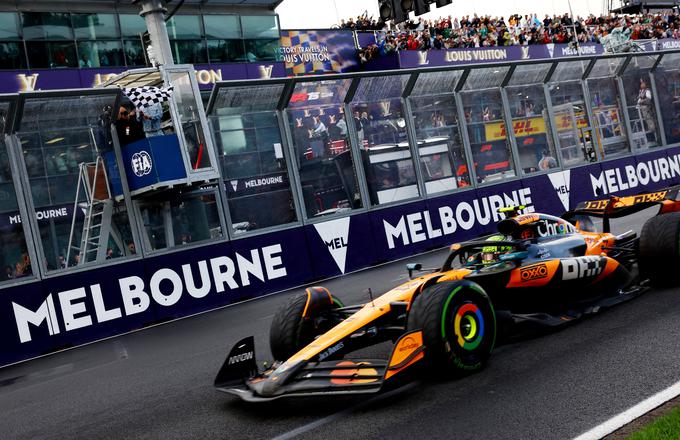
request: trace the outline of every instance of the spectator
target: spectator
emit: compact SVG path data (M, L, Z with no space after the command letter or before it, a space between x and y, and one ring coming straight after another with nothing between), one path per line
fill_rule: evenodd
M364 15L341 22L341 28L362 31L382 31L376 44L362 49L362 61L372 59L376 54L384 55L396 50L418 50L485 47L561 43L600 43L602 38L617 29L630 35L633 40L656 38L680 38L680 15L676 12L665 15L657 14L590 16L586 18L578 17L574 18L567 14L550 16L546 15L541 22L535 14L522 16L518 14L511 15L506 21L504 17L479 16L456 18L447 17L434 20L426 20L419 16L417 22L408 21L390 28L383 22Z
M142 118L143 128L146 137L162 136L164 134L161 128L161 121L163 114L162 104L156 103L146 108L140 114Z
M141 139L144 138L144 131L141 123L136 116L135 111L124 106L120 106L116 126L116 130L119 142L121 146L124 146Z
M538 164L538 169L544 171L549 170L558 166L556 159L549 155L549 153L546 149L542 151L542 156Z

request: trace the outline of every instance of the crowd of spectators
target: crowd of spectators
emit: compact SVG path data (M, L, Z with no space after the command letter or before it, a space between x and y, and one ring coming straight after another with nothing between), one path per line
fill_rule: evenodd
M569 14L540 17L536 15L512 15L508 18L472 15L459 18L447 17L433 20L420 17L391 27L382 21L363 15L354 19L342 20L339 27L360 31L380 31L377 45L365 48L362 52L362 59L368 60L375 56L387 54L402 50L419 50L486 47L560 43L598 43L617 27L629 31L632 40L672 38L680 39L680 13L662 15L656 14L590 16L586 18L578 17L574 20Z

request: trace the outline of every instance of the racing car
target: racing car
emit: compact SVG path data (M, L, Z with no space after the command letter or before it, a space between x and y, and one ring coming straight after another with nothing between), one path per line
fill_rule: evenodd
M214 382L216 388L251 402L268 401L284 397L375 393L401 383L424 370L445 376L458 376L478 371L486 364L494 347L497 335L512 335L534 330L555 328L633 298L649 289L650 282L664 283L680 264L680 186L664 190L631 196L588 201L559 217L537 213L528 213L525 206L501 208L505 218L498 223L496 233L475 240L452 245L449 254L441 268L426 270L419 264L407 264L410 280L363 304L346 306L324 287L311 287L290 299L274 316L270 331L270 345L275 362L258 369L253 336L240 340L229 353ZM616 234L611 233L611 220L633 214L658 205L658 213L645 222L639 236L633 231ZM389 341L394 343L387 359L365 359L348 357L353 351Z

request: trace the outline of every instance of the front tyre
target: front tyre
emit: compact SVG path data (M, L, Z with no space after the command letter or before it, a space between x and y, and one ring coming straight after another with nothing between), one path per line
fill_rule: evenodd
M336 323L329 316L328 312L336 308L343 307L342 303L336 298L332 296L328 290L323 287L315 286L307 289L302 293L293 297L278 310L273 319L270 331L270 347L274 359L284 361L314 340L314 338L330 329Z
M479 371L484 367L494 346L496 334L495 314L489 297L479 285L466 279L458 281L437 283L426 289L417 297L412 305L407 324L409 330L422 329L426 363L430 368L441 374L449 376L457 376Z

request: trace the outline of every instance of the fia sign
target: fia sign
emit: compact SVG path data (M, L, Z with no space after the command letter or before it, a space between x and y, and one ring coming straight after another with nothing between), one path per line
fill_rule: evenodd
M142 177L151 173L152 167L152 161L151 157L148 152L144 151L140 151L132 156L131 163L132 169L134 174L138 177Z

